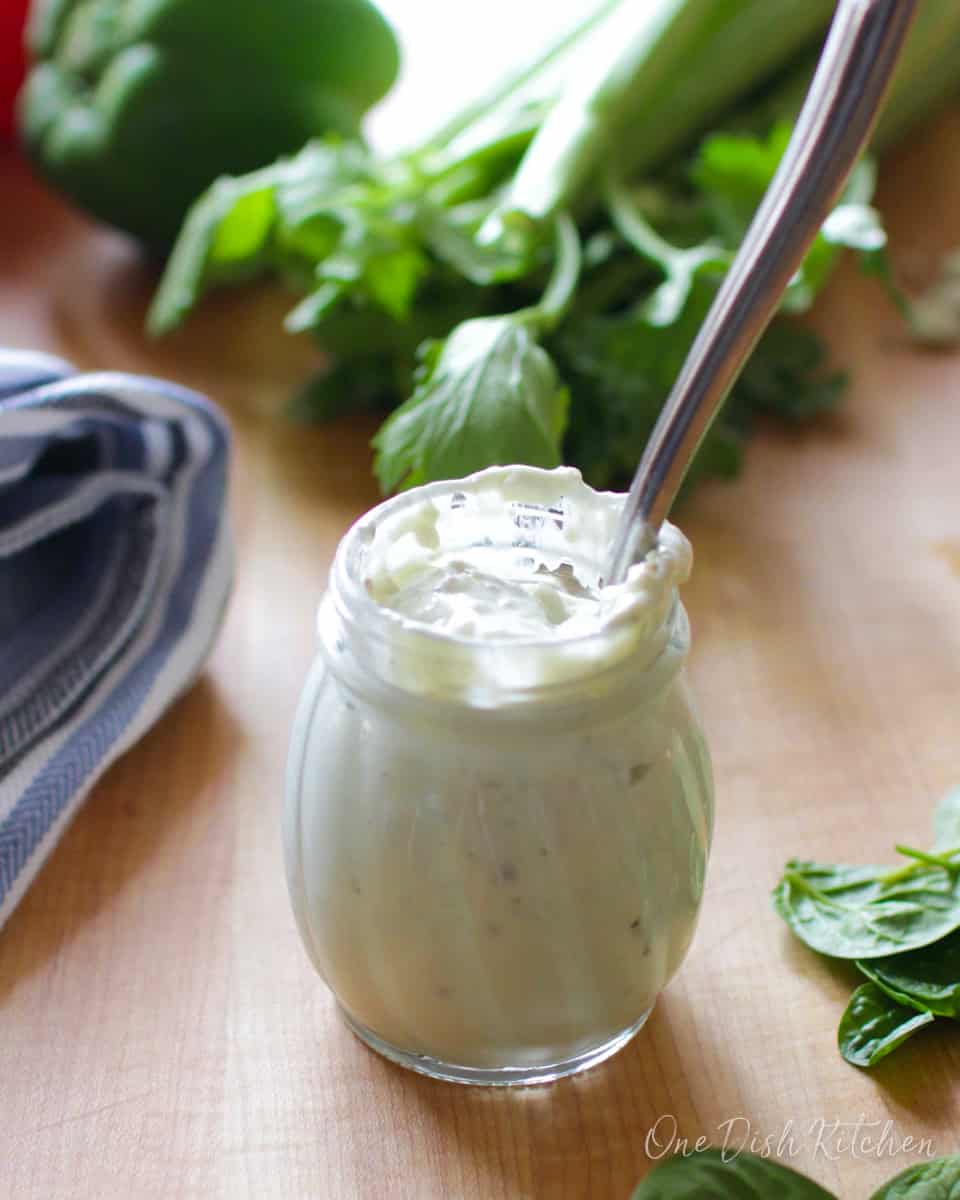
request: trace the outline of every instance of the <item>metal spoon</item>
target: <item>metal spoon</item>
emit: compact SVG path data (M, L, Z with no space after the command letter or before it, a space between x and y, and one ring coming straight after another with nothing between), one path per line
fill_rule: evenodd
M655 546L660 525L666 517L693 456L760 335L773 317L783 294L848 177L869 136L916 8L916 0L840 0L818 67L782 161L681 370L644 451L623 510L603 576L607 582L617 582Z

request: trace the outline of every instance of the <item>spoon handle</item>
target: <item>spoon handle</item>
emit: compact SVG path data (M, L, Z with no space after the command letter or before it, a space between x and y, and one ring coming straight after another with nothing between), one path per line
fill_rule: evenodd
M620 582L629 568L652 548L693 456L750 353L776 311L785 290L841 190L870 134L917 5L915 0L840 0L812 83L785 154L679 374L644 451L623 510L603 578L609 582Z

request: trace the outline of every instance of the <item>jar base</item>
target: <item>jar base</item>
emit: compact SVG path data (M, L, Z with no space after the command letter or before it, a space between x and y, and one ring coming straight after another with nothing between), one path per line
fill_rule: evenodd
M598 1065L622 1049L641 1029L652 1011L652 1005L636 1022L601 1044L575 1056L555 1062L530 1066L494 1068L477 1068L450 1063L425 1055L420 1055L403 1050L386 1041L358 1022L341 1007L340 1013L348 1027L367 1046L389 1060L412 1071L443 1081L480 1086L529 1086L549 1083L587 1070Z

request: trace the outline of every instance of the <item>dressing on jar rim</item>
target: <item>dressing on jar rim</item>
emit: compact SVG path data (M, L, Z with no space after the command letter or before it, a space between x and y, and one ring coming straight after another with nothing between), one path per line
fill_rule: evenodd
M292 902L306 949L355 1033L381 1054L428 1075L474 1083L540 1083L595 1065L635 1035L687 951L701 899L714 810L709 757L683 671L690 631L676 591L691 569L690 546L676 528L664 524L657 547L616 586L603 587L597 573L625 497L591 490L573 468L507 467L415 489L383 503L356 523L341 542L318 615L319 651L303 694L291 742L284 820L285 858Z

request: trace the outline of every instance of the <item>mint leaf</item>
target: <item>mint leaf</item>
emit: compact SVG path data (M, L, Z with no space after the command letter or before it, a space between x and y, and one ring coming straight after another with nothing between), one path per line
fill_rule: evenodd
M444 343L427 344L417 387L410 399L394 412L374 438L376 473L384 492L436 479L456 478L493 464L525 463L550 468L560 463L560 442L566 424L568 397L549 355L538 345L527 325L513 316L470 319L455 328Z

